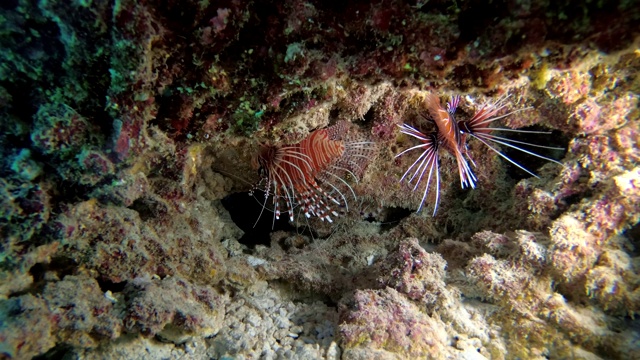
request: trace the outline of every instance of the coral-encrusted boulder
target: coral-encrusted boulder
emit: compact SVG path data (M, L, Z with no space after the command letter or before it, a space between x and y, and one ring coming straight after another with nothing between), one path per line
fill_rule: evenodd
M391 288L380 290L357 290L350 301L344 302L340 305L340 325L339 330L345 349L344 356L349 359L366 358L371 358L377 353L393 356L387 352L395 353L406 358L441 358L447 342L447 334L444 323L429 316L421 311L419 307Z
M138 277L164 276L169 275L182 277L198 283L216 283L225 273L224 259L226 254L219 241L229 228L224 226L218 218L212 216L216 212L198 212L194 209L187 209L184 214L175 213L172 205L159 198L148 198L146 203L141 203L139 211L111 205L101 205L95 199L76 204L58 218L62 241L66 246L63 255L82 263L87 267L97 272L102 278L115 283L131 280ZM201 209L210 203L203 203Z
M122 325L121 317L115 307L115 302L106 297L95 279L84 276L70 276L65 277L62 281L49 283L44 289L43 294L48 307L52 313L51 317L58 330L54 332L59 341L70 345L84 348L97 346L99 340L113 340L120 336Z
M414 237L400 242L397 251L391 253L380 263L378 283L383 286L391 287L413 300L417 300L424 304L431 311L450 302L450 295L445 288L445 274L446 262L440 254L426 252Z
M194 285L183 279L171 277L161 280L156 280L145 278L137 278L125 287L125 295L131 299L124 321L127 331L134 332L139 332L147 336L158 336L168 341L176 343L183 343L193 336L206 337L216 334L220 329L225 311L223 304L223 298L210 288Z
M29 294L27 295L0 300L0 345L0 358L16 359L29 358L43 353L56 345L56 340L51 334L54 328L51 319L51 313L47 308L44 300Z

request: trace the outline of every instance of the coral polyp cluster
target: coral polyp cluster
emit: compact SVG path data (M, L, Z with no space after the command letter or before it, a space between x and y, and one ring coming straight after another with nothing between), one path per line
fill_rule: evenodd
M640 110L640 8L632 1L406 1L396 0L332 2L311 0L219 1L39 1L15 0L0 3L0 359L56 358L271 359L640 359L637 318L640 314Z

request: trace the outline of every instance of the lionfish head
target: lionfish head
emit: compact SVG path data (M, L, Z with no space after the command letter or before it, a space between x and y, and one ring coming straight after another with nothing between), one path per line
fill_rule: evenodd
M277 147L267 144L260 144L259 151L255 152L252 158L251 163L252 169L258 171L261 178L268 177L269 169L272 165L276 155Z

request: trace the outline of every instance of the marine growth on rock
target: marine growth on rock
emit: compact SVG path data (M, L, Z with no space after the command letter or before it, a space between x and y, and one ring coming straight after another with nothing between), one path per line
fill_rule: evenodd
M9 0L0 2L0 359L59 358L270 359L638 359L640 300L640 114L640 7L635 1L345 1L149 1L145 0L43 1Z

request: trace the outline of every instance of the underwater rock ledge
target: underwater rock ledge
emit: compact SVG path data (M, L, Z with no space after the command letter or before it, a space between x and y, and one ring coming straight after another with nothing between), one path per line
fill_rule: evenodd
M481 1L396 1L327 3L319 1L66 1L13 0L0 5L0 344L0 359L59 358L365 359L446 358L467 359L640 358L640 333L636 318L640 313L640 145L640 4L634 1L571 2ZM462 189L455 157L440 156L438 197L430 191L419 214L422 192L399 180L418 155L395 156L417 143L398 130L402 123L433 130L423 100L432 95L444 104L461 95L454 118L465 122L491 103L505 102L496 117L516 112L498 121L509 139L563 150L531 148L554 163L502 146L503 153L538 176L529 175L473 139L465 143L477 182L475 189ZM352 156L366 156L366 164L352 169L353 157L332 164L346 170L333 193L327 173L313 176L336 203L332 223L297 211L276 222L259 183L266 170L255 158L264 144L285 150L338 123L348 124L339 136L375 145L376 153L356 148ZM283 188L281 210L293 198ZM292 161L298 168L317 160Z

